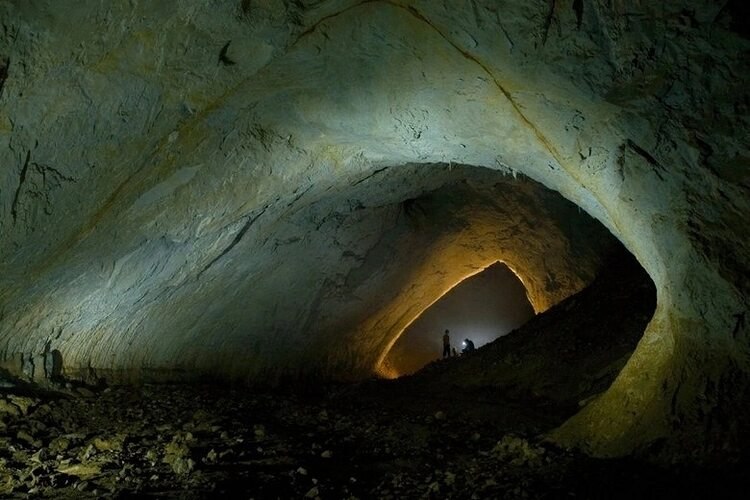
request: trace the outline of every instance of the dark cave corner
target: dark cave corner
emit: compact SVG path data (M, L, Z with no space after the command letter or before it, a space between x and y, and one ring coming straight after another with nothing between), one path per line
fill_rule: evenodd
M0 57L0 97L2 97L5 83L9 75L10 61L9 57L4 58Z

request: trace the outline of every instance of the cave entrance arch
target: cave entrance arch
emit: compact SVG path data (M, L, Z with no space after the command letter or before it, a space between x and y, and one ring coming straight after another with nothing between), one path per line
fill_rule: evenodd
M401 197L400 223L406 232L390 247L398 250L372 269L384 273L389 290L370 289L377 313L364 321L351 338L353 342L382 338L384 343L371 347L371 352L381 352L373 365L381 375L391 378L399 374L385 360L401 334L431 306L456 286L498 261L506 263L520 279L536 312L547 311L562 303L577 300L574 296L595 281L596 276L627 261L635 274L652 283L637 261L608 230L559 194L521 175L507 175L496 170L460 165L428 165L416 164L381 171L361 184L370 193L372 179L382 186L405 184L405 179L418 179L427 172L431 181L451 174L416 197L411 193ZM556 344L559 339L545 337L531 342L517 336L509 341L510 370L490 378L472 377L473 383L482 383L505 392L511 386L564 406L579 409L578 402L588 403L591 397L609 388L636 348L653 313L648 304L651 291L644 294L646 307L635 314L637 321L626 328L607 328L608 335L598 335L596 331L584 331L582 336L596 346L594 358L587 358L584 351L567 348L576 345L576 324L565 327L567 345ZM555 354L567 351L566 363L561 364ZM616 309L608 309L610 318L620 318ZM534 355L535 348L551 357ZM466 382L459 379L450 383L459 386ZM384 302L380 292L391 293ZM476 373L487 373L482 367Z
M439 2L382 2L362 2L337 11L333 3L309 11L304 30L272 50L246 51L248 59L221 77L179 79L195 54L187 51L162 71L144 71L143 61L161 60L160 45L119 43L120 35L82 39L108 58L82 57L71 63L66 35L28 44L47 59L76 65L76 71L50 71L7 80L5 88L37 95L34 109L8 101L10 121L28 124L2 131L13 139L3 161L24 169L24 153L33 151L34 165L64 166L84 175L66 188L53 218L34 208L36 196L20 196L20 213L35 215L23 224L4 225L3 311L2 346L8 363L42 352L48 335L72 368L101 367L142 373L149 368L183 364L192 370L237 377L251 357L262 374L264 357L277 357L271 367L291 371L309 361L303 348L291 362L276 350L262 351L263 334L279 335L260 319L243 320L223 314L238 304L231 295L221 313L199 308L211 321L201 322L187 312L201 300L227 291L210 280L240 285L221 273L226 254L257 251L247 240L267 238L258 228L270 226L327 176L347 181L370 169L412 162L453 162L524 173L564 195L600 221L635 254L657 284L660 304L644 338L615 385L565 428L568 442L584 441L599 453L618 454L674 432L673 421L697 423L683 434L691 443L707 427L705 395L716 406L733 407L722 390L706 395L702 387L748 386L747 339L737 334L734 316L748 309L746 276L747 195L732 173L743 160L743 123L718 128L697 103L710 103L712 109L744 109L731 71L719 71L714 85L665 85L673 100L644 95L642 83L684 82L682 64L647 65L630 73L633 50L648 53L652 42L642 29L628 30L617 7L599 5L600 21L584 30L564 30L568 43L538 43L544 3L508 2L502 12L514 21L499 29L495 21ZM703 54L720 68L733 68L737 45L720 26L714 41L696 29L697 45L680 36L681 23L663 22L673 12L653 3L638 2L639 26L676 35L672 58ZM122 82L134 74L144 85L127 85L111 96L131 107L132 123L96 108L94 96L108 96L109 78ZM79 70L95 78L71 82L66 106L58 106L59 96L45 91L49 74L74 75ZM341 370L369 365L380 343L364 342L351 348L353 361L325 360ZM112 128L123 147L89 149L85 163L70 143L101 144L100 131ZM137 261L163 271L134 286L125 277ZM262 297L257 302L258 314L288 327L284 312L269 312ZM247 332L258 332L260 347L238 350ZM97 126L81 128L77 108L91 111ZM201 17L225 24L205 33L226 33L229 18ZM161 14L165 21L185 14L186 5ZM154 31L142 15L140 27L125 37ZM322 338L320 344L335 358L336 340ZM166 35L185 23L157 22ZM305 326L312 315L302 310L295 324ZM252 37L245 24L234 24L235 33ZM407 323L417 312L395 307ZM322 292L304 303L314 305L329 297ZM165 297L156 305L141 302L140 297ZM607 40L609 51L590 45L596 39ZM143 59L127 56L134 45L143 51ZM176 271L186 263L198 270L195 274ZM734 161L717 153L736 149ZM83 318L74 313L81 303L88 312ZM71 21L86 22L83 8ZM347 328L363 317L352 312ZM12 59L25 58L23 43ZM292 195L275 205L278 192ZM35 137L61 138L37 144ZM218 330L227 342L211 339ZM71 224L58 214L74 214ZM13 14L26 25L26 13Z
M385 356L377 371L381 374L389 374L395 377L412 374L424 366L441 358L443 348L441 339L443 330L450 330L451 345L456 355L462 351L462 339L470 338L478 348L489 343L515 329L534 316L534 310L528 299L526 289L516 274L502 262L497 261L475 274L466 277L433 303L400 334Z

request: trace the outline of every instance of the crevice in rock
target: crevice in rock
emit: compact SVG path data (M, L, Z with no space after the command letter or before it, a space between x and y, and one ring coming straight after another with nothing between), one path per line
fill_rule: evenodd
M31 150L27 151L25 160L20 173L18 186L15 193L11 207L11 213L14 224L17 220L18 212L18 205L21 191L23 187L26 180L27 175L31 157Z
M555 14L556 4L556 0L549 0L549 6L547 14L544 21L542 35L542 46L546 45L550 28Z
M226 42L219 52L218 61L219 64L223 64L225 66L232 66L236 64L236 62L227 56L228 49L231 43L231 40Z
M642 157L651 165L660 169L664 169L663 168L660 163L647 151L638 145L630 139L628 139L627 144L631 149Z
M300 193L299 189L298 189L293 192L294 196L290 202L286 205L288 209L294 205L311 190L315 186L311 185L304 188Z
M732 332L732 337L737 338L738 333L744 329L745 325L746 311L741 312L734 315L735 321L735 326Z
M653 172L661 181L665 180L662 172L666 173L666 169L647 151L630 139L627 139L624 143L619 146L619 153L617 158L618 172L621 180L625 180L625 167L627 162L626 157L626 151L629 150L641 157L651 167Z
M383 168L376 169L372 172L366 176L358 180L351 184L352 186L356 186L387 170L389 168L387 167L381 167Z
M580 30L582 26L584 6L584 0L573 0L572 7L574 11L576 16L577 26L576 30Z
M247 17L251 15L252 9L252 0L241 0L240 5L240 10L242 14L242 15Z
M75 178L64 174L59 170L53 167L44 164L34 163L35 169L42 175L45 180L48 172L52 174L52 176L56 178L57 181L64 181L73 183L77 182ZM46 179L44 183L46 184Z
M265 213L269 206L265 206L260 212L253 216L249 215L247 216L247 220L243 226L238 232L230 244L220 252L220 254L210 261L198 274L198 278L226 255L241 241L244 236L260 217L265 214Z
M0 99L3 94L4 85L9 75L10 61L9 57L4 59L0 58Z

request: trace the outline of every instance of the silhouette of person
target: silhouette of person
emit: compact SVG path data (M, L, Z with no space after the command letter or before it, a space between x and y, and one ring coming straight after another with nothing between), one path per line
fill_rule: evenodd
M475 346L473 342L468 338L464 340L464 346L461 353L465 354L471 352L475 350Z
M451 353L450 340L449 331L447 328L443 336L443 356L441 357L445 358L450 357Z

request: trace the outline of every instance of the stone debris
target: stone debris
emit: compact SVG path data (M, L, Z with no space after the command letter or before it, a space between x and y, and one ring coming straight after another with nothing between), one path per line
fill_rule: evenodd
M204 463L209 464L215 464L217 460L218 456L217 452L212 448L207 454L205 458L203 459Z
M189 474L195 467L195 462L191 458L177 457L171 463L172 469L174 473L180 476Z
M346 397L315 403L297 396L255 392L251 399L236 391L170 386L146 386L139 388L111 388L86 394L78 389L65 389L61 395L31 398L8 394L0 399L5 430L0 437L0 496L91 497L118 495L155 495L180 498L186 490L200 498L222 492L261 497L272 495L301 498L397 498L404 495L447 494L465 486L461 475L435 468L450 449L476 454L491 441L475 439L457 429L447 434L425 422L425 416L432 422L445 422L443 411L418 408L415 414L402 415L400 409L351 405ZM406 476L400 469L407 464L412 473ZM252 414L254 422L247 423L247 416ZM453 463L452 471L462 467Z
M496 457L504 462L514 466L538 467L543 463L544 455L544 448L533 446L525 439L510 435L503 437L495 446L492 451Z
M76 476L82 478L90 478L101 474L101 466L95 463L79 463L77 464L69 464L61 465L57 470L64 474Z
M29 398L25 416L9 395L0 397L14 410L2 414L6 427L0 434L0 498L97 498L108 497L215 498L223 495L245 498L544 498L609 492L610 481L628 476L609 461L606 468L595 460L544 444L539 432L527 433L498 420L498 414L512 414L516 422L531 421L540 427L546 420L528 413L518 413L508 401L486 408L485 414L452 412L450 420L438 416L442 399L422 386L416 392L403 383L400 389L376 383L330 395L325 388L318 397L255 391L250 398L245 391L204 387L172 386L115 387L88 397L70 394ZM648 484L618 484L623 497ZM455 408L471 408L471 402L455 394ZM590 478L584 483L579 478L583 472Z

